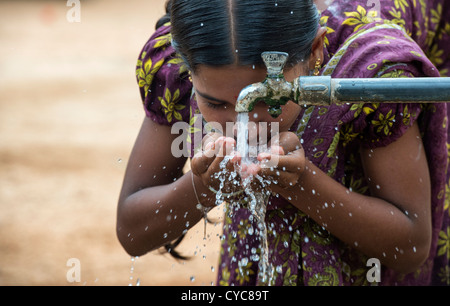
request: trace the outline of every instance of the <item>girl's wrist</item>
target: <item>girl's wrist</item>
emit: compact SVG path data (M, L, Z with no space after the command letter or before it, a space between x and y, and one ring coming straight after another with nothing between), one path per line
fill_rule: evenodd
M310 169L307 165L311 163L306 159L304 168L298 170L298 175L297 182L292 184L291 186L280 186L279 184L273 183L268 185L267 188L273 194L277 194L288 200L290 202L295 199L303 193L304 189L302 186L304 185L306 180L308 180L307 176L316 173Z
M191 172L192 185L196 198L197 201L196 206L198 209L210 209L216 206L216 197L214 193L205 186L203 184L201 178L200 178L196 175L195 175Z
M233 192L228 193L222 192L219 190L215 190L213 187L209 186L208 189L213 193L216 195L216 201L218 198L224 200L222 201L232 200L238 198L244 194L244 190L243 189Z

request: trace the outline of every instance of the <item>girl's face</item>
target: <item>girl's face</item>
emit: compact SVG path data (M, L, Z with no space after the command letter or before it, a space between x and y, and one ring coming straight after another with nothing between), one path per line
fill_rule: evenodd
M199 65L196 73L192 73L192 79L200 112L207 122L218 122L222 128L222 131L226 132L226 122L236 122L237 114L235 111L236 100L241 90L245 87L251 84L263 81L267 73L266 69L262 68L253 68L250 66L241 66L233 65L217 67ZM259 122L267 122L268 128L266 132L269 139L272 134L272 130L278 128L279 132L288 131L298 116L301 109L302 108L290 100L286 105L282 106L282 114L277 118L273 118L268 112L268 106L262 102L257 103L253 111L249 113L249 121L255 122L257 128ZM292 82L293 80L301 75L306 75L307 68L300 64L292 69L285 69L284 73L286 81ZM278 127L273 124L278 122ZM255 135L263 131L258 131Z

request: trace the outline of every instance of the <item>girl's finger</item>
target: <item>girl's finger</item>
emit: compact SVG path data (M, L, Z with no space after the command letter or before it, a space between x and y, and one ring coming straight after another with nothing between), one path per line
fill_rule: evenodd
M204 150L200 151L196 154L194 156L191 161L191 168L193 173L197 175L201 175L207 172L210 167L216 158L221 147L220 144L223 140L224 137L220 137L213 141L211 136L209 139L205 141L206 144Z
M215 145L216 150L215 151L215 155L209 166L207 171L210 176L222 170L221 167L221 164L226 156L231 156L231 155L234 150L235 143L234 139L224 137L220 137L220 138L216 140ZM222 167L228 169L228 167L229 161L225 167Z
M191 160L191 167L192 171L195 175L200 176L206 172L212 162L211 158L209 158L200 152L199 151Z
M259 175L263 177L267 180L272 182L278 186L282 188L287 188L293 186L297 184L301 173L296 171L292 171L294 172L284 170L284 171L279 168L261 168L260 172L259 170Z
M282 146L274 145L270 147L270 153L273 154L281 155L285 155L285 152Z
M202 140L202 147L204 150L209 149L213 144L214 146L215 141L220 138L223 137L221 134L217 133L210 133L206 135L205 136Z
M305 158L303 150L299 150L288 153L290 154L287 155L269 154L265 153L261 155L261 168L269 168L278 169L283 171L294 172L303 171L305 164Z

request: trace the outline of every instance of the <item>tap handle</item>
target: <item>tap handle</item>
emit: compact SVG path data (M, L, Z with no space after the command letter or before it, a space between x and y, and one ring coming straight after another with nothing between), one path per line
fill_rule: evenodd
M267 68L267 76L270 77L279 77L283 76L283 69L285 64L286 64L288 57L288 53L282 52L273 51L269 51L267 52L263 52L261 55L264 62Z

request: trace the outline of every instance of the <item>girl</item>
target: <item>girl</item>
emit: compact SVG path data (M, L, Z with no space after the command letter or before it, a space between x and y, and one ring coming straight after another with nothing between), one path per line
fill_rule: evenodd
M174 157L172 145L178 135L171 134L171 126L182 121L190 123L189 143L193 143L196 120L217 122L224 132L227 122L236 122L235 102L241 88L264 79L266 70L260 56L263 51L281 51L290 54L284 73L287 81L312 73L340 78L363 77L415 77L448 75L450 66L447 55L450 44L450 11L445 0L357 1L335 0L320 16L312 0L280 0L266 1L234 0L174 0L168 3L168 14L158 22L156 31L144 47L139 57L136 73L146 114L129 161L118 205L117 234L125 250L132 255L142 255L180 237L203 217L203 207L214 207L220 181L215 174L221 171L224 154L234 150L235 139L212 132L204 137L200 150L191 160L191 172L181 172L187 157ZM249 172L267 181L277 182L264 187L271 192L265 217L268 230L269 259L273 269L270 283L274 285L367 285L368 258L376 258L382 263L380 280L383 285L404 284L449 284L449 212L447 199L448 129L446 104L363 104L301 107L288 101L278 119L271 118L264 103L257 104L250 117L253 122L268 122L267 134L276 123L280 133L269 141L270 152L258 155L259 160L278 158L278 167L271 170L254 163ZM257 285L260 242L253 229L257 229L256 221L247 208L228 206L225 215L218 283L222 285ZM241 187L226 181L223 190L239 199ZM240 161L238 151L225 168L231 172Z

